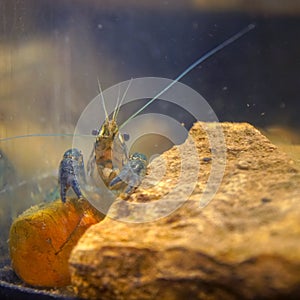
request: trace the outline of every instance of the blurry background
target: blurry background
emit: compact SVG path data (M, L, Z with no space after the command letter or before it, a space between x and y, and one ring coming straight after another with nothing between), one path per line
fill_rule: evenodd
M261 127L279 125L300 127L298 96L299 92L300 32L300 2L296 0L270 1L216 0L212 1L196 0L145 1L125 0L48 1L44 0L1 0L0 5L0 106L0 136L4 137L13 134L26 134L32 132L62 132L70 130L89 101L98 94L97 79L98 75L104 89L117 83L131 78L151 76L174 78L191 63L201 55L248 24L253 22L257 25L256 29L197 68L181 81L198 91L209 102L221 121L246 121Z
M59 132L68 131L76 122L81 112L98 91L96 79L98 75L104 89L117 83L131 78L151 76L174 78L192 62L208 50L250 23L256 23L256 29L197 68L181 81L198 91L209 102L221 121L246 121L261 127L275 125L300 126L298 93L299 95L300 31L300 2L296 0L270 1L216 0L212 1L196 0L145 1L125 0L48 1L22 0L1 0L0 5L0 73L1 137L17 134L26 134L32 132Z
M100 79L103 89L130 78L155 76L159 77L174 78L200 56L250 23L256 23L257 28L189 73L182 81L200 93L209 103L221 121L245 121L265 130L278 142L299 144L298 130L300 126L299 110L300 46L300 2L296 0L251 1L235 0L150 0L76 0L72 1L34 0L0 0L0 138L37 133L72 133L80 114L89 102L98 94L97 77ZM32 138L2 142L0 148L17 167L19 173L32 175L32 169L37 174L57 165L62 153L71 144L72 138ZM153 107L161 113L172 112L172 108L155 102ZM175 111L180 121L190 126L194 120ZM127 116L136 109L132 107L127 109Z
M130 78L155 76L173 79L200 56L250 23L255 23L257 27L241 39L220 52L187 75L182 81L200 93L209 103L221 121L246 121L260 128L294 157L299 160L299 134L300 120L299 115L300 41L300 0L251 0L101 0L0 0L0 138L37 133L73 133L77 121L84 108L98 94L97 75L101 81L103 89ZM1 180L0 193L14 183L23 186L25 181L45 173L56 177L58 164L63 152L71 146L72 138L67 137L33 138L0 141L0 150L4 152L0 173L7 180ZM31 186L22 199L10 198L15 207L33 193ZM156 103L156 109L163 113L173 109ZM191 121L185 115L180 122L191 125ZM43 188L35 187L38 195Z

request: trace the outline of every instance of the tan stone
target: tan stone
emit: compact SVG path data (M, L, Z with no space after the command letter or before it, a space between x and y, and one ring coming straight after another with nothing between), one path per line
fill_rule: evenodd
M179 150L187 144L173 148L164 154L166 172L159 183L149 188L154 181L155 169L163 166L162 159L154 160L150 167L149 176L138 190L126 200L117 199L109 211L109 217L88 229L72 252L69 260L72 284L80 297L92 299L224 299L249 299L300 298L300 175L293 161L281 152L253 127L248 124L238 124L224 123L222 127L226 142L226 164L224 164L224 149L219 143L213 147L208 142L208 136L215 136L217 124L196 123L190 132L198 151L200 164L199 177L188 200L185 201L186 193L191 183L190 177L185 175L176 193L160 207L159 200L176 186L181 169ZM210 177L214 162L221 174L223 164L225 171L220 187L218 188L218 176ZM213 193L214 188L219 189L210 202L203 202L203 196ZM154 221L145 223L141 221L157 218L164 208L166 216ZM197 168L195 158L188 163L192 174ZM176 203L182 206L174 212L169 214L168 208ZM158 205L147 205L140 207L134 204L154 204ZM206 185L210 179L210 188Z

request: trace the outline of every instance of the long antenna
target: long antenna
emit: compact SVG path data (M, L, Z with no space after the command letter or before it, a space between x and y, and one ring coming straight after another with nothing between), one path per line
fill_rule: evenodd
M118 108L120 99L120 84L118 87L118 95L116 104L114 110L112 118L112 120L115 120L116 118L116 112Z
M102 101L103 107L105 114L106 119L107 121L109 117L107 111L104 98L100 82L98 77L97 77L99 92L100 92Z
M240 38L251 30L255 28L255 24L249 24L248 26L237 33L220 44L202 56L187 68L165 88L155 96L141 108L128 118L119 128L120 129L126 125L129 121L135 117L153 102L168 90L175 84L179 81L187 74L197 66L207 59L214 55L216 53Z
M115 116L116 119L120 110L120 108L126 96L128 91L133 79L131 78L124 93L123 94L122 98L118 106Z
M42 134L36 133L32 134L20 135L4 138L0 138L0 142L3 142L11 140L27 138L34 137L70 137L74 136L83 137L94 138L94 135L77 134L71 133L65 133L67 134L59 133L44 133Z

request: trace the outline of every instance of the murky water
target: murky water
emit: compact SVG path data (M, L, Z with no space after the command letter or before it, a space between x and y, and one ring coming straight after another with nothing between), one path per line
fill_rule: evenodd
M260 10L250 12L242 9L217 10L203 9L201 0L186 5L181 1L161 1L157 2L147 1L142 5L136 5L134 1L114 1L105 8L93 1L77 1L72 5L66 1L59 2L47 1L4 1L0 4L1 23L0 28L0 249L0 262L8 256L7 241L10 224L14 218L32 205L52 201L56 196L58 165L65 150L72 147L72 135L79 117L86 107L99 93L97 76L104 89L124 80L140 77L159 77L174 78L201 55L250 23L256 23L256 29L191 72L183 81L203 96L221 121L249 122L258 128L275 144L292 158L300 169L299 96L299 69L296 65L300 50L299 36L300 26L300 11L294 13ZM131 151L143 151L150 159L173 145L169 138L147 133L134 142ZM189 129L195 120L188 114L170 105L157 101L146 112L170 115ZM127 106L119 115L124 120L137 110L135 106ZM148 121L140 127L155 125ZM93 142L90 138L88 148L92 149ZM189 99L182 99L183 103Z

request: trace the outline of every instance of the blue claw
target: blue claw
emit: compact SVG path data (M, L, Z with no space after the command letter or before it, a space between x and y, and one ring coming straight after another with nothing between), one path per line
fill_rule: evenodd
M62 202L66 202L66 197L67 191L71 186L79 199L83 197L78 180L79 176L85 183L85 179L84 164L83 157L81 151L75 148L73 148L68 150L64 153L63 158L60 164L59 171L59 175L60 193Z
M117 176L110 182L109 186L112 188L121 182L126 182L127 186L124 192L128 194L132 192L134 188L136 188L141 182L146 173L147 161L147 159L145 155L140 153L134 153L134 154L130 156L129 161L123 168L118 176Z

